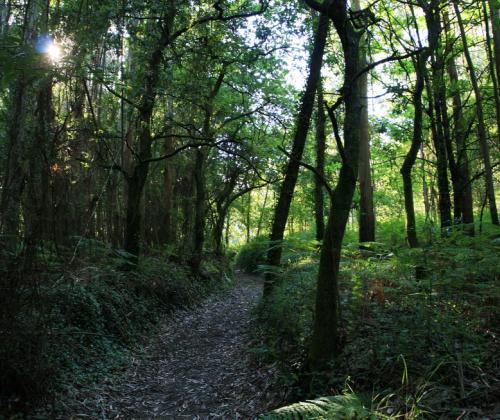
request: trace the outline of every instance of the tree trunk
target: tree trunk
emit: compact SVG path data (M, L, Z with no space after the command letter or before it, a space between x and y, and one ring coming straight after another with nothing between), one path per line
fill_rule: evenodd
M26 114L26 98L28 87L28 82L26 76L21 76L14 87L12 97L12 110L9 127L7 132L8 144L4 181L0 211L1 217L1 229L3 234L6 238L6 246L10 251L14 250L19 239L20 208L21 202L21 196L24 186L25 175L22 160L24 153L25 146L24 131L24 122Z
M126 179L127 183L126 221L125 228L124 250L130 254L131 254L130 261L133 265L137 265L140 252L140 237L142 220L141 207L141 202L148 171L146 166L137 166L133 174Z
M257 228L256 237L259 237L261 234L264 216L264 214L267 204L269 193L269 187L267 184L263 204L260 210L260 214L258 223Z
M425 12L428 32L427 36L429 45L416 57L414 62L416 75L416 82L412 100L414 108L413 133L411 146L406 156L400 171L403 179L403 185L405 209L406 213L406 231L408 243L410 247L414 248L419 246L416 230L416 223L414 203L412 177L411 176L412 169L416 161L419 149L421 149L423 141L423 109L422 98L425 85L426 62L436 47L440 32L439 13L436 9L434 4L430 4Z
M331 17L342 44L344 55L344 85L342 90L345 104L343 161L337 185L331 197L330 210L320 257L318 276L314 322L308 357L309 367L312 372L326 370L330 361L338 354L339 346L339 338L340 306L338 285L341 250L342 243L352 204L358 173L360 133L362 105L359 79L358 75L360 71L360 34L353 26L348 16L345 4L337 2L328 2L323 11Z
M223 237L224 229L229 208L225 203L221 205L217 205L217 213L216 218L213 229L213 239L215 247L215 251L216 255L223 255Z
M414 117L413 118L413 135L411 145L400 171L403 181L404 200L406 215L406 232L408 244L411 248L415 248L419 246L416 230L416 223L413 192L413 186L411 173L417 157L418 151L421 147L422 143L422 124L423 116L422 95L424 87L424 76L426 57L422 54L416 58L415 70L417 79L413 94Z
M490 17L493 35L494 53L495 58L496 78L498 83L500 83L500 17L499 4L497 0L488 0L490 11Z
M314 105L315 96L320 78L324 50L328 32L329 22L329 18L321 13L316 31L314 42L313 50L311 54L309 65L309 73L302 99L294 135L292 150L285 174L285 178L281 187L277 205L275 209L270 237L270 241L272 245L267 254L267 261L269 265L278 267L280 263L282 251L281 242L283 238L290 207L299 171L300 161L302 157L307 136L309 129L310 121ZM271 291L276 278L273 274L267 274L265 279L264 290L264 296L268 296Z
M426 171L425 164L425 156L423 143L420 148L421 168L420 166L422 182L423 190L422 188L425 216L426 223L429 220L431 208L430 210L429 189L427 181Z
M246 223L245 221L246 227L246 241L247 245L250 241L251 235L251 207L252 203L251 196L251 191L248 195L248 199L246 213Z
M195 198L194 209L195 215L193 237L193 254L191 264L194 273L199 273L202 258L205 235L205 214L206 210L205 201L206 194L205 189L205 179L204 175L205 159L205 151L201 148L196 149L194 173L195 191Z
M437 171L437 179L439 194L439 198L438 202L440 221L443 234L446 232L446 228L452 225L451 204L448 177L448 167L446 149L446 141L444 129L442 96L439 90L444 82L444 63L441 57L436 57L432 65L432 84L429 80L428 87L429 106L432 136L437 162L436 161Z
M175 232L173 214L173 186L175 177L174 170L171 159L166 159L164 164L163 185L163 189L162 212L163 212L160 231L160 243L169 245L173 243L175 239ZM174 137L166 139L165 148L164 150L166 154L172 153L174 149Z
M371 166L370 141L368 107L368 72L365 73L359 77L360 91L360 98L362 106L361 114L359 164L359 190L360 194L359 207L359 242L375 242L375 215L374 208L373 189L371 173ZM363 36L361 42L360 63L359 68L364 68L367 63L366 57L367 55L365 36ZM360 10L360 0L353 0L353 10Z
M11 103L10 123L7 129L7 139L8 143L4 181L0 206L0 230L6 238L6 248L14 252L19 240L19 233L21 197L24 187L27 168L26 154L28 145L25 136L25 121L27 113L27 103L31 82L28 75L22 71L12 90ZM37 24L40 11L38 2L28 2L25 16L23 30L23 45L30 45L35 39L37 32ZM7 14L7 8L10 4L4 6L2 12ZM7 25L8 21L3 23Z
M494 98L495 102L495 106L497 127L497 137L498 145L500 145L500 99L499 80L495 71L495 64L494 53L492 50L492 43L489 24L488 19L488 11L486 3L486 0L482 0L486 37L486 48L488 56L488 61L490 72L490 76L492 81ZM495 25L499 25L498 19L500 18L497 14L497 21L492 23Z
M325 167L325 159L326 137L325 129L326 119L323 101L324 101L322 84L320 80L318 87L317 96L316 134L316 171L324 177ZM314 178L315 184L314 196L315 204L316 239L316 241L323 241L325 227L324 218L324 188L321 180L316 177Z
M464 55L466 60L471 82L475 97L475 101L479 144L484 166L485 182L485 187L489 205L491 220L492 224L499 225L499 221L496 202L493 179L493 175L490 158L488 142L486 129L483 112L482 95L478 83L474 67L468 46L463 22L458 5L454 0L453 5L459 26Z
M47 235L45 230L49 225L48 220L49 178L50 162L52 155L51 148L53 112L52 111L52 75L43 78L40 82L36 98L35 127L33 141L27 151L27 157L29 161L26 183L28 193L23 201L23 212L25 228L24 249L24 269L29 270L34 262L37 246Z
M137 264L140 251L141 207L141 198L149 169L149 161L152 155L151 121L154 109L164 49L170 44L170 29L173 24L175 13L175 6L170 4L169 12L165 19L167 31L160 23L151 21L151 25L159 25L153 29L158 31L160 35L156 45L144 65L143 90L138 106L137 125L134 130L137 134L137 161L131 175L127 176L128 195L127 200L125 235L124 250L133 255L131 259L132 264Z
M453 108L453 124L454 122L453 136L455 140L456 150L456 161L455 166L456 170L454 186L454 218L467 225L465 231L470 234L474 235L474 226L473 203L471 183L469 181L470 176L466 137L466 128L464 124L463 106L460 93L458 86L458 74L454 57L450 57L447 62L447 71L451 86L451 93ZM453 153L450 149L447 153Z

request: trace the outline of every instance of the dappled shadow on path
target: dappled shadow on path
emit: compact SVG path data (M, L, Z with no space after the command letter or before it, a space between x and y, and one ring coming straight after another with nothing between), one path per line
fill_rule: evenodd
M251 311L261 294L262 286L260 279L239 273L237 286L228 293L211 297L196 309L178 312L161 326L158 337L152 340L145 350L122 376L112 382L99 387L100 391L81 402L79 412L74 413L74 417L98 416L102 418L148 418L152 417L201 419L222 418L251 418L266 411L272 399L270 387L276 373L273 368L257 366L248 351L250 345Z

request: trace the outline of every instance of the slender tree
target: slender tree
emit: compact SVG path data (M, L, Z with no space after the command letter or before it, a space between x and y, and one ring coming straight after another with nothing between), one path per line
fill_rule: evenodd
M361 93L362 108L360 133L361 133L360 141L359 182L359 191L360 195L359 204L359 242L371 242L375 241L375 215L371 169L370 136L370 132L368 110L368 72L362 74L359 78ZM363 36L361 41L360 68L366 67L367 59L366 36ZM355 0L353 3L353 10L361 11L360 0Z
M427 30L428 46L422 49L420 53L413 59L416 76L416 81L413 93L412 100L414 109L412 142L409 150L406 155L400 171L403 179L404 200L406 213L406 231L408 243L410 247L418 247L419 243L417 238L416 229L416 223L413 192L412 169L416 161L419 149L421 149L423 140L423 106L422 99L425 86L425 80L426 64L437 45L440 32L438 0L427 3L422 1L419 4L424 11L427 25Z
M344 60L344 81L341 99L345 107L345 113L343 129L344 137L344 144L339 140L336 120L334 114L335 110L330 107L330 113L342 160L342 164L336 188L330 194L330 208L320 256L316 298L314 326L309 349L309 364L312 371L325 369L330 361L339 352L339 335L340 307L338 282L341 246L350 212L358 174L361 115L362 108L360 82L360 42L363 30L357 29L350 18L346 3L330 0L321 3L314 0L304 0L309 6L331 19L341 42Z
M454 0L453 5L459 27L463 50L466 61L471 83L475 98L475 103L477 122L477 130L480 149L484 166L484 173L486 193L488 199L491 221L494 225L499 225L499 221L496 203L495 193L493 179L493 175L486 128L484 116L482 95L480 90L476 73L469 49L465 28L460 10L457 2Z
M324 101L322 81L318 84L317 101L316 126L316 170L318 174L324 177L325 173L325 158L326 136L325 126L326 124L326 118L323 101ZM324 187L320 178L316 175L315 180L315 188L314 192L315 206L316 238L317 241L322 241L324 234L324 230L325 226L324 221Z
M329 27L329 17L321 14L316 28L313 47L309 61L309 73L303 94L295 128L291 155L286 168L284 181L281 186L277 204L275 208L270 237L271 246L267 254L267 261L270 266L279 267L282 251L281 242L283 238L292 199L297 181L300 165L310 124L315 98L320 77L324 51ZM275 277L273 273L266 274L264 289L264 296L269 295L275 281Z

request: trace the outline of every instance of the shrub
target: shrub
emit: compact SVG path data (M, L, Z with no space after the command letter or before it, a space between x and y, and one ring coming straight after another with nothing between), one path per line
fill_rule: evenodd
M236 257L235 265L248 273L256 273L259 267L266 263L267 250L269 249L269 240L265 237L257 237L248 243L242 246Z
M445 239L434 239L425 248L417 250L400 249L388 254L380 244L375 253L366 255L355 246L344 246L340 280L342 313L341 329L346 338L342 352L328 376L323 392L340 391L347 377L352 377L356 388L363 392L395 393L390 409L401 414L428 411L433 415L452 416L459 415L455 407L484 406L494 403L487 384L498 382L497 361L494 350L500 322L500 300L498 246L489 236L471 238L453 230ZM290 378L300 379L313 324L317 267L317 261L310 257L293 263L281 274L281 280L268 300L259 307L263 341L269 349L266 354L284 363L284 381L290 386ZM415 267L426 266L425 275L420 281L415 278ZM400 379L404 370L407 380L402 388ZM301 399L305 396L298 390Z
M15 281L4 276L0 281L0 309L0 403L3 395L2 409L7 412L26 411L24 407L13 407L12 402L33 402L61 392L71 393L73 388L94 381L106 373L122 367L127 359L130 349L139 344L143 333L152 328L160 317L176 308L193 305L220 285L227 285L231 274L225 262L208 260L203 263L208 277L202 281L192 277L189 269L160 257L148 257L143 260L139 270L126 272L118 270L119 262L110 256L101 260L101 265L89 265L87 260L82 267L61 274L61 265L54 270L46 270L43 278L38 274L31 274Z

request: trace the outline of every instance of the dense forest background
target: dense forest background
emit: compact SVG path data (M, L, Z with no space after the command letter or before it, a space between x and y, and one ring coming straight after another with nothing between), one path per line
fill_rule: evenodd
M270 416L286 416L286 410L323 410L322 414L356 409L359 416L453 417L498 415L500 393L498 332L500 288L498 196L500 153L500 6L497 0L378 0L371 2L331 0L284 1L280 0L0 0L0 394L4 413L26 412L96 382L105 374L127 364L129 353L166 313L181 307L196 307L208 294L232 288L234 256L238 268L263 277L263 296L255 312L252 352L262 365L278 363L280 372L274 386L285 391L266 408L321 395L343 396L285 408Z

